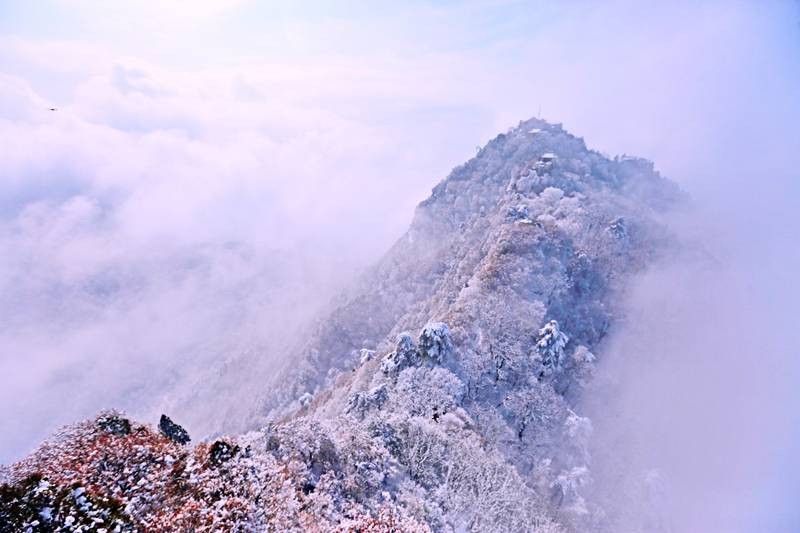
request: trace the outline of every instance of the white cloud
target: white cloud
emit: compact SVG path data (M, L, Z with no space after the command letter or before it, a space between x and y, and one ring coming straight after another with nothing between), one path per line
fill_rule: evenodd
M112 25L135 25L142 22L145 26L157 27L165 24L174 25L181 25L189 21L203 20L215 17L238 8L253 0L123 0L111 2L100 0L55 0L64 7L76 11L83 17L89 19L94 23L100 21Z
M2 421L4 459L18 454L57 425L88 415L104 406L117 405L145 417L156 416L159 409L171 409L195 431L213 431L244 416L252 407L241 401L214 401L228 389L218 382L236 378L238 389L263 386L296 325L328 299L332 289L369 259L374 258L406 227L415 203L445 169L428 169L434 148L415 152L405 147L410 135L329 105L305 85L325 78L325 73L272 67L177 73L139 61L120 60L104 69L88 68L56 111L20 76L4 75L0 78L3 112L0 124L2 183L0 190L0 254L7 259L0 265L0 354L4 379L0 401L10 404L14 398L37 398ZM245 77L259 95L239 98ZM249 353L245 369L238 356Z

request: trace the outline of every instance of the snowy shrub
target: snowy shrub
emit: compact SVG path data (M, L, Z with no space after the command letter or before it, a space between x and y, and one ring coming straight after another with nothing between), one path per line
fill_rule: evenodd
M212 444L209 450L209 465L213 467L218 467L234 458L240 451L239 445L232 444L223 440L218 440Z
M14 486L8 485L0 485L0 532L6 533L25 532L68 531L97 531L93 528L99 525L108 531L129 532L135 531L132 521L125 513L119 501L105 497L88 495L83 487L59 486L53 484L38 474L33 474Z

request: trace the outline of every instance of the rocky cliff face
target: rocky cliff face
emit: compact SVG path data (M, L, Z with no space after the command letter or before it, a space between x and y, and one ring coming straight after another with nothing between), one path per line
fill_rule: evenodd
M73 491L105 508L102 523L149 531L286 530L400 531L602 531L608 528L603 511L585 496L584 487L591 483L590 421L575 410L576 401L589 383L605 337L624 312L617 304L631 278L676 243L658 220L684 200L681 193L646 161L628 157L608 159L556 125L531 119L491 141L472 160L454 170L418 208L411 227L382 260L337 301L334 309L302 343L253 415L253 433L190 447L146 426L130 425L126 431L110 431L104 417L72 428L8 471L0 502L24 530L47 531L71 517L84 519Z

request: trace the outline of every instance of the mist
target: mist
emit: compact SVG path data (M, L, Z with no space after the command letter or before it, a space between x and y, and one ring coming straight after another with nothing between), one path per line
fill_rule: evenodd
M259 5L248 1L201 2L162 11L149 4L111 8L101 2L58 0L37 11L12 1L0 7L0 358L0 463L19 458L59 426L114 406L149 421L165 411L187 426L193 437L238 430L255 390L267 386L299 334L330 305L330 299L384 252L407 227L415 206L448 171L473 155L476 147L522 119L537 115L562 124L601 152L645 156L691 195L693 206L670 223L696 253L676 256L643 274L629 293L625 320L603 348L597 395L583 406L594 420L596 487L608 497L618 481L636 485L642 472L659 471L659 510L675 531L795 531L800 525L791 497L800 486L798 451L797 289L800 162L800 11L794 2L559 3L477 2L366 6L358 2ZM615 513L629 524L652 518L617 507ZM620 458L628 462L624 477L613 477Z
M640 276L627 295L625 318L605 344L595 391L582 402L595 423L596 492L608 500L624 530L637 530L644 524L661 523L678 532L727 531L795 531L800 525L800 514L787 496L795 492L799 484L797 390L800 367L796 355L798 314L796 304L800 291L794 278L800 259L793 231L797 226L797 152L785 143L794 143L797 112L789 105L787 118L766 113L746 126L759 132L729 145L731 166L703 167L707 181L698 187L692 207L671 220L674 231L683 237L686 248L669 255ZM649 494L654 500L642 504L642 494Z
M796 458L798 417L796 384L800 367L795 357L797 313L792 309L798 292L790 277L799 257L792 246L770 252L749 241L748 257L729 255L674 258L647 271L632 288L628 298L626 319L605 347L595 390L583 402L595 425L594 462L597 490L616 514L621 529L636 531L644 524L665 524L673 531L795 531L799 522L795 506L785 497L797 488L800 466ZM741 228L732 225L727 228L735 233Z
M720 89L713 120L699 122L681 131L685 152L654 159L692 195L691 206L667 221L685 246L667 255L639 277L627 294L625 317L603 347L596 387L582 401L595 426L594 456L595 494L605 501L620 530L646 531L658 525L677 532L796 531L800 526L800 515L790 497L800 486L798 391L800 367L796 356L799 288L794 278L800 264L797 242L800 153L797 148L800 104L790 95L799 89L797 55L781 67L779 51L763 50L758 59L743 52L731 66L742 71L728 91ZM798 44L796 11L785 28L794 27L793 46Z

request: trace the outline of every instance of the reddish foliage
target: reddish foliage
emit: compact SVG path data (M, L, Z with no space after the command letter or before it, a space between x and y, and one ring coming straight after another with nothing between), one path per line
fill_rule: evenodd
M131 424L130 431L110 431L103 417L120 415L112 413L64 429L27 458L9 469L7 476L12 484L19 484L34 472L60 487L81 485L91 497L112 498L119 503L138 529L156 533L166 532L271 531L364 532L429 531L424 527L386 507L373 517L367 509L342 497L341 483L331 473L324 475L311 489L307 482L308 470L305 464L295 458L278 458L265 451L255 452L245 445L230 441L237 451L223 462L211 460L212 447L204 443L191 447L178 444L148 426Z

